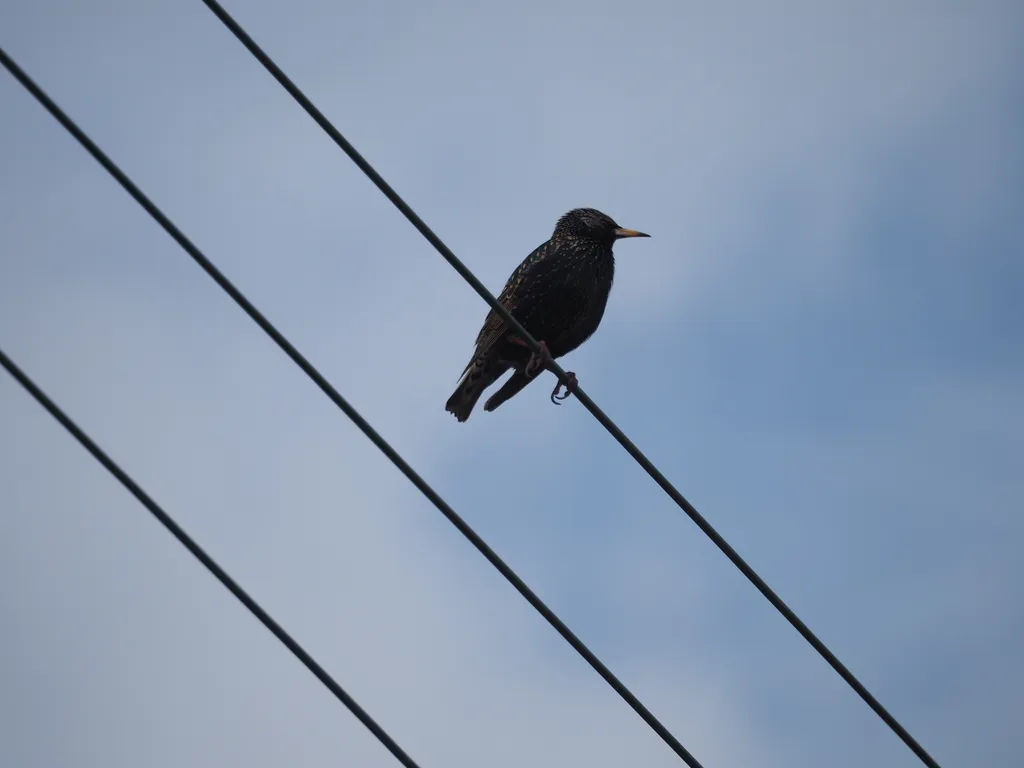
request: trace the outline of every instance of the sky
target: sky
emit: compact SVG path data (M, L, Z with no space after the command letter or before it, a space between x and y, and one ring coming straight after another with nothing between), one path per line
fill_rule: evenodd
M600 331L561 364L943 766L1021 764L1024 489L1024 6L1014 2L793 2L771 9L753 2L527 2L520 4L234 0L225 6L493 293L569 208L591 205L652 238L618 243L615 287ZM198 0L6 0L0 6L0 43L707 767L915 766L920 763L575 400L551 406L552 376L462 425L443 410L488 308ZM245 587L423 767L681 765L678 758L189 258L6 72L0 79L0 346ZM396 766L395 758L6 374L0 383L0 764L7 766Z

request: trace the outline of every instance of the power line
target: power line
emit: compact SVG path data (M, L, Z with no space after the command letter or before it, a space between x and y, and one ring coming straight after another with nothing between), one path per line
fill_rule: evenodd
M572 392L587 409L666 493L693 521L824 659L929 768L939 768L938 764L928 753L789 607L603 411L577 385ZM496 299L355 148L319 110L216 0L201 0L380 190L439 253L499 315L514 332L525 340L533 352L541 354L539 343L525 329ZM561 382L567 383L565 371L555 362L549 366Z
M703 768L681 743L486 543L412 468L402 457L341 395L323 376L160 210L127 176L55 103L0 47L0 62L154 219L287 355L417 488L477 549L668 745L690 768Z
M112 459L66 414L0 349L0 365L104 467L199 561L283 644L298 658L300 662L352 712L401 763L408 768L419 767L372 718L315 660L299 643L295 640L208 554ZM0 48L0 59L6 58Z

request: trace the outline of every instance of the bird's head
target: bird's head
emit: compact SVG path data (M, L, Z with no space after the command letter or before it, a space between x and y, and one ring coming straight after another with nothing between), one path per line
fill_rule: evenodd
M579 208L570 211L562 216L556 224L553 237L560 238L585 239L610 244L617 239L631 237L650 237L646 233L620 227L612 218L593 208Z

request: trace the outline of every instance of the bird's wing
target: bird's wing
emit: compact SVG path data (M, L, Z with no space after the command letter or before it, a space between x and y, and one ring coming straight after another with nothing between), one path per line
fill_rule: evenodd
M509 278L496 300L511 313L516 314L528 292L523 290L531 281L536 272L546 267L553 248L550 240L541 245L522 261ZM507 323L491 308L477 337L474 360L485 354L507 333ZM466 369L473 363L472 359Z

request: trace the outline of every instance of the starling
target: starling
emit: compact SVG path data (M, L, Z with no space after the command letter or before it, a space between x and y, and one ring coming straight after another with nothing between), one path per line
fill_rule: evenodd
M608 216L594 209L573 209L560 218L550 239L531 253L512 274L497 299L542 346L543 355L533 354L523 339L509 329L493 309L488 314L476 340L476 349L446 407L461 422L466 421L483 391L509 370L514 370L512 377L485 402L484 411L492 411L519 392L554 360L576 349L595 332L603 316L612 285L614 270L613 244L615 239L650 235L620 227ZM550 397L556 404L570 395L576 386L575 374L566 371L568 381L566 394L559 396L563 383L558 383Z

